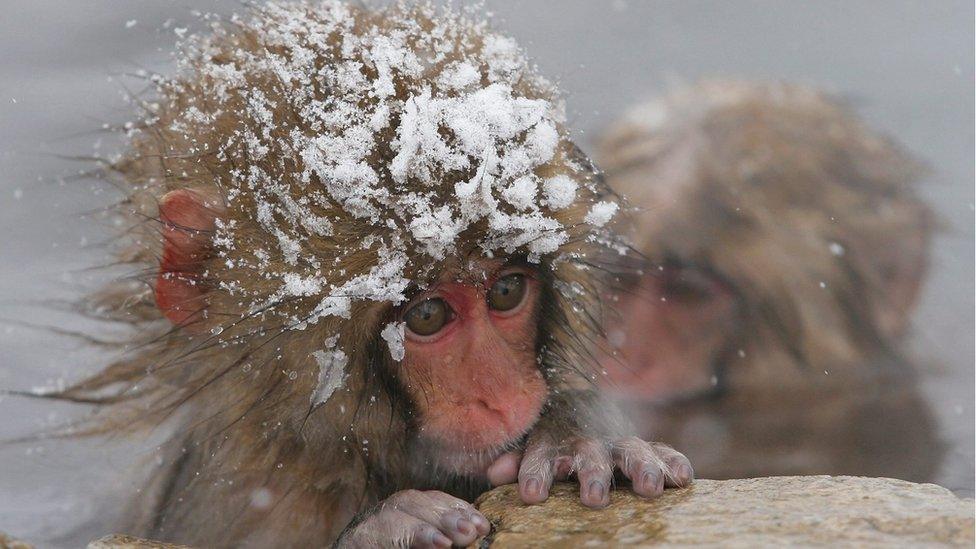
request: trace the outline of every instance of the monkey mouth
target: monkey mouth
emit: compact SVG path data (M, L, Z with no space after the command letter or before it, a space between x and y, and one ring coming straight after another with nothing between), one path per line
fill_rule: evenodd
M510 449L509 445L482 449L454 450L447 448L441 447L432 452L435 457L433 464L437 469L455 475L472 478L485 478L489 467L497 458ZM516 445L512 444L511 449Z

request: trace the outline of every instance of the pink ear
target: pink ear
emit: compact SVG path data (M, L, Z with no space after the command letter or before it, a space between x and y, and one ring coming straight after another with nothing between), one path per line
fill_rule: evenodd
M157 305L166 317L175 324L187 324L205 309L203 297L206 291L201 282L200 273L203 261L211 254L211 234L214 229L216 215L222 207L211 192L186 189L182 189L166 193L160 201L159 211L163 227L164 242L160 267L155 289L155 297Z

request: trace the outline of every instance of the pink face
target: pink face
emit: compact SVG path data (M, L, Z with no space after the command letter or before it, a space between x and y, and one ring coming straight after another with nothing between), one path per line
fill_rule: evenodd
M546 397L547 387L536 362L537 316L540 285L529 268L506 266L494 262L484 267L484 272L461 281L447 278L403 307L400 318L405 324L405 357L400 363L399 375L419 412L421 435L425 439L452 453L489 453L522 436L535 422Z
M707 390L713 385L714 361L722 350L734 328L735 306L733 294L727 286L707 273L693 268L667 267L643 275L631 294L621 295L619 303L619 321L608 330L609 342L620 352L615 359L605 361L606 389L620 397L642 400L665 401Z

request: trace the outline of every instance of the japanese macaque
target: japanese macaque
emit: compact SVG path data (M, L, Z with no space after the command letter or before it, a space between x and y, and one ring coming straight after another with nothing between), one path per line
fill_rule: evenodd
M644 257L617 297L618 320L607 332L619 356L605 362L607 389L628 402L645 436L661 436L681 447L695 463L698 474L711 478L791 474L854 474L927 480L938 466L942 452L933 418L912 380L912 368L899 356L897 342L905 330L925 272L934 216L914 195L913 185L921 174L920 166L893 143L874 134L836 100L810 89L789 85L712 80L634 109L604 135L597 158L611 186L635 206L630 221L635 247Z
M614 474L629 478L636 493L649 497L692 481L691 463L674 449L628 436L624 422L601 402L594 387L600 369L590 345L600 339L608 281L599 261L624 251L612 228L619 201L584 155L567 138L554 88L534 72L513 40L492 32L472 15L428 6L369 8L328 0L314 3L269 3L183 43L176 77L153 77L157 95L143 103L145 118L129 130L129 148L107 172L124 192L118 215L125 226L123 259L143 270L143 285L114 285L97 298L100 315L131 324L135 334L124 357L55 396L102 405L87 433L128 432L167 423L176 433L135 505L127 532L206 547L417 546L464 545L489 532L489 523L468 501L494 483L517 481L525 503L543 502L554 479L577 478L583 505L606 506Z

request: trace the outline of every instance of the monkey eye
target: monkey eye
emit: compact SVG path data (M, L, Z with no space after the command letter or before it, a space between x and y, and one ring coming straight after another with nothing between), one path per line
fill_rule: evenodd
M434 334L444 327L450 319L452 311L449 306L443 299L437 298L429 298L415 305L408 310L403 317L407 327L412 332L421 336L426 336Z
M718 283L713 277L698 269L691 267L679 267L667 270L664 279L664 291L668 297L690 302L707 300L711 298L719 288Z
M506 311L511 310L518 306L522 301L526 292L526 284L524 274L515 273L504 276L499 279L493 284L488 293L487 299L490 308L499 311Z

